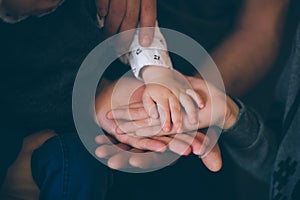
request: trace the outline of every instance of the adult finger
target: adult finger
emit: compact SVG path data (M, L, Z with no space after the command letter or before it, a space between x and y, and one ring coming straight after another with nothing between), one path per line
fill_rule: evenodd
M130 166L142 169L154 168L158 168L166 166L178 157L177 155L171 152L166 152L161 154L157 153L153 153L146 155L140 154L136 154L131 156L129 162Z
M201 158L204 164L210 171L215 172L219 171L222 167L222 158L220 149L218 144L216 144L213 148L206 156Z
M135 29L137 26L139 18L140 4L140 0L128 0L127 3L127 7L125 15L120 28L120 32L132 29Z
M121 0L123 1L117 0L110 0L110 2L108 14L106 18L104 29L104 31L107 36L111 36L117 33L120 27L126 11L126 2L128 1Z
M109 0L96 0L97 11L99 16L104 17L107 15L109 7Z
M191 153L191 149L190 145L186 143L183 141L179 140L175 138L165 137L156 137L156 139L164 142L169 145L168 146L169 150L179 155L189 155Z
M166 144L158 140L153 139L149 138L144 138L136 137L125 134L123 135L116 135L116 139L120 142L128 145L135 148L143 150L147 150L157 152L162 152L166 150Z
M121 47L121 51L128 50L133 40L136 30L139 18L140 4L140 0L127 0L127 9L124 18L120 27L119 32L128 31L126 32L121 34L119 40L120 38L118 46Z
M106 135L100 134L102 135L99 135L95 137L95 141L96 143L101 145L106 144L113 144L111 143L115 144L118 143L113 137Z
M161 122L159 120L159 125L155 126L149 126L141 128L135 131L135 135L142 137L146 137L161 136L173 134L175 133L165 132L163 131L161 126Z
M129 146L121 143L120 143L116 145L103 145L97 148L96 147L95 153L97 157L102 158L107 158L120 152L129 150L130 148Z
M140 108L130 108L116 109L112 110L107 113L106 117L111 120L115 119L120 120L140 120L148 118L149 116L145 109L142 107Z
M126 122L118 124L118 126L116 132L119 133L133 133L137 131L137 130L145 127L156 126L160 125L160 120L158 119L147 118L147 119L135 121ZM143 136L145 136L144 134Z
M142 102L134 102L136 103L132 103L128 105L125 105L117 107L116 109L120 109L119 108L121 109L130 108L128 109L133 108L144 108L144 106Z
M134 149L129 150L129 152L121 152L117 154L112 156L107 162L108 166L113 169L121 169L130 168L132 167L129 162L129 161L132 156L133 155L129 153L143 153L143 151L138 149L132 148Z
M140 26L141 28L139 34L139 40L141 45L143 46L147 46L151 45L153 38L155 29L153 27L155 27L157 13L157 9L156 0L141 0L141 5L140 22ZM146 27L150 27L152 28L144 28Z
M197 137L196 138L197 134L196 132L191 132L182 134L177 134L173 137L176 139L186 143L188 145L192 148L192 152L196 155L200 155L204 154L205 150L205 146L204 148L203 145L206 146L203 143L204 139L202 139L206 136L201 137Z
M198 132L195 132L192 134L196 133L196 135L194 135L194 140L191 146L193 150L193 153L196 155L204 155L210 142L210 140L207 136L202 133ZM190 134L189 132L188 134Z

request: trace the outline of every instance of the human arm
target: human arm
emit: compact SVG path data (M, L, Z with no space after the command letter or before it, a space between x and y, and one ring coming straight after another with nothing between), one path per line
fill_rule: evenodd
M223 78L226 89L228 93L234 96L239 96L245 93L267 73L270 69L275 60L279 50L281 38L283 30L285 17L289 3L289 0L245 0L232 31L224 40L221 44L214 49L211 54L219 69ZM247 78L246 78L240 74L247 74Z
M230 97L222 95L222 92L215 87L209 84L206 84L203 80L190 77L188 79L195 90L195 91L205 93L205 108L198 112L200 121L196 127L189 125L188 120L185 120L183 130L187 131L214 125L218 126L225 131L221 134L221 141L232 157L240 166L257 178L267 183L270 179L272 167L276 154L278 146L276 139L276 134L268 128L260 117L256 112L242 104L242 102L232 100ZM114 113L116 118L119 116L126 118L130 117L125 115L123 116L119 110ZM149 132L148 128L144 128L139 130L133 130L139 133ZM128 126L122 124L119 126L125 133ZM131 130L133 124L139 125L142 121L131 123ZM214 117L212 117L212 107L215 111ZM158 133L163 135L165 133Z
M166 132L170 131L173 124L180 133L181 127L181 105L184 111L189 112L189 119L192 123L197 121L197 107L203 107L202 102L200 97L192 89L183 76L173 69L173 66L167 50L167 44L158 26L158 23L156 23L153 42L149 47L145 48L140 45L138 39L138 33L142 30L140 29L136 30L136 34L130 48L130 53L125 54L122 60L129 63L136 78L143 80L146 86L143 97L143 102L148 115L154 119L160 116L162 127Z
M274 162L278 147L278 142L277 140L278 134L265 123L259 115L259 114L252 109L246 106L240 100L233 100L227 96L226 109L226 115L224 124L220 142L223 143L226 150L237 164L242 168L247 171L259 180L269 184ZM200 89L203 91L203 84L199 79L189 78L190 83L196 91ZM212 97L214 92L220 93L214 89L217 89L212 86ZM212 122L212 124L217 124L216 122ZM222 97L221 101L224 101ZM218 114L222 116L222 113Z

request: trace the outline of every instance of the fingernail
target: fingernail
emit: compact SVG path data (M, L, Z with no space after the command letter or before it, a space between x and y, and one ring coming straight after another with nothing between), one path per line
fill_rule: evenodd
M150 37L147 35L143 37L142 41L142 45L145 46L149 46L151 41L150 42Z
M99 15L103 17L107 15L107 10L102 8L101 10L100 8Z
M106 115L107 118L109 119L113 119L113 116L111 111L109 111Z
M200 109L204 108L204 104L200 104L199 107Z
M117 134L124 134L124 133L118 126L116 129Z
M170 131L170 127L168 126L167 126L163 128L164 132L169 132Z

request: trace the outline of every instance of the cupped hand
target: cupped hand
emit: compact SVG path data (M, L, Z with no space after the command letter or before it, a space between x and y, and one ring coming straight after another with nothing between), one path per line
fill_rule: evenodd
M155 153L144 155L148 152L142 150L125 145L103 135L97 137L96 141L100 146L97 148L96 153L99 157L103 159L107 159L107 163L110 168L120 170L129 168L146 169L165 167L163 160L167 160L174 157L174 153L182 155L187 155L191 153L191 151L198 153L203 153L205 150L205 145L203 145L203 141L204 135L198 132L196 135L182 134L176 136L176 138L169 138L165 137L160 140L165 142L169 142L168 148L171 150L164 153ZM217 143L212 150L204 157L200 157L204 165L211 171L216 172L220 170L222 166L222 159L220 149ZM117 148L113 147L115 144Z

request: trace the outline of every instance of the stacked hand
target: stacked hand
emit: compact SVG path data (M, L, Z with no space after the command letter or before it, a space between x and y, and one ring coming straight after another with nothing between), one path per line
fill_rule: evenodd
M198 110L204 107L204 102L200 97L191 87L189 83L184 76L175 70L168 69L163 67L155 66L148 66L143 69L142 73L143 79L145 83L145 89L143 95L143 101L144 107L149 116L151 116L153 124L150 126L158 125L157 123L161 122L162 130L169 133L172 130L177 130L178 134L182 132L182 121L183 117L182 114L189 113L190 114L186 115L190 123L196 125L198 121Z
M121 79L118 84L112 83L97 97L96 102L97 119L101 127L107 131L113 138L110 138L114 144L121 148L113 148L112 144L106 136L101 135L96 138L96 142L100 145L96 151L97 156L101 158L107 158L109 166L116 169L132 167L142 168L159 167L160 162L157 161L164 158L165 154L155 153L150 156L143 156L143 152L163 152L167 149L179 155L189 155L191 152L197 155L201 155L206 151L207 141L205 135L196 131L199 127L196 127L187 120L183 120L183 129L188 132L174 135L175 131L171 135L172 131L165 133L162 129L159 134L152 137L143 137L139 136L144 128L155 127L158 122L151 119L148 115L143 106L142 101L144 90L143 84L133 79ZM211 99L218 103L221 107L225 106L226 109L215 109L220 111L219 116L214 118L212 124L218 125L225 122L225 126L229 127L235 122L238 109L234 103L229 98L229 103L226 104L223 99L224 94L211 86L206 86L203 80L192 78L187 78L197 92L203 91L206 95L208 90L212 91L214 99L203 95L206 101L205 106L199 113L200 116L208 115L208 118L201 117L202 120L199 120L200 127L205 127L211 125L210 121L211 117L209 107L211 104ZM217 171L222 167L221 153L217 144L206 156L202 158L203 163L212 171ZM113 91L120 96L117 98L112 98ZM126 151L141 153L139 154L125 154ZM125 134L120 129L126 130L130 134ZM127 150L121 151L121 149Z

